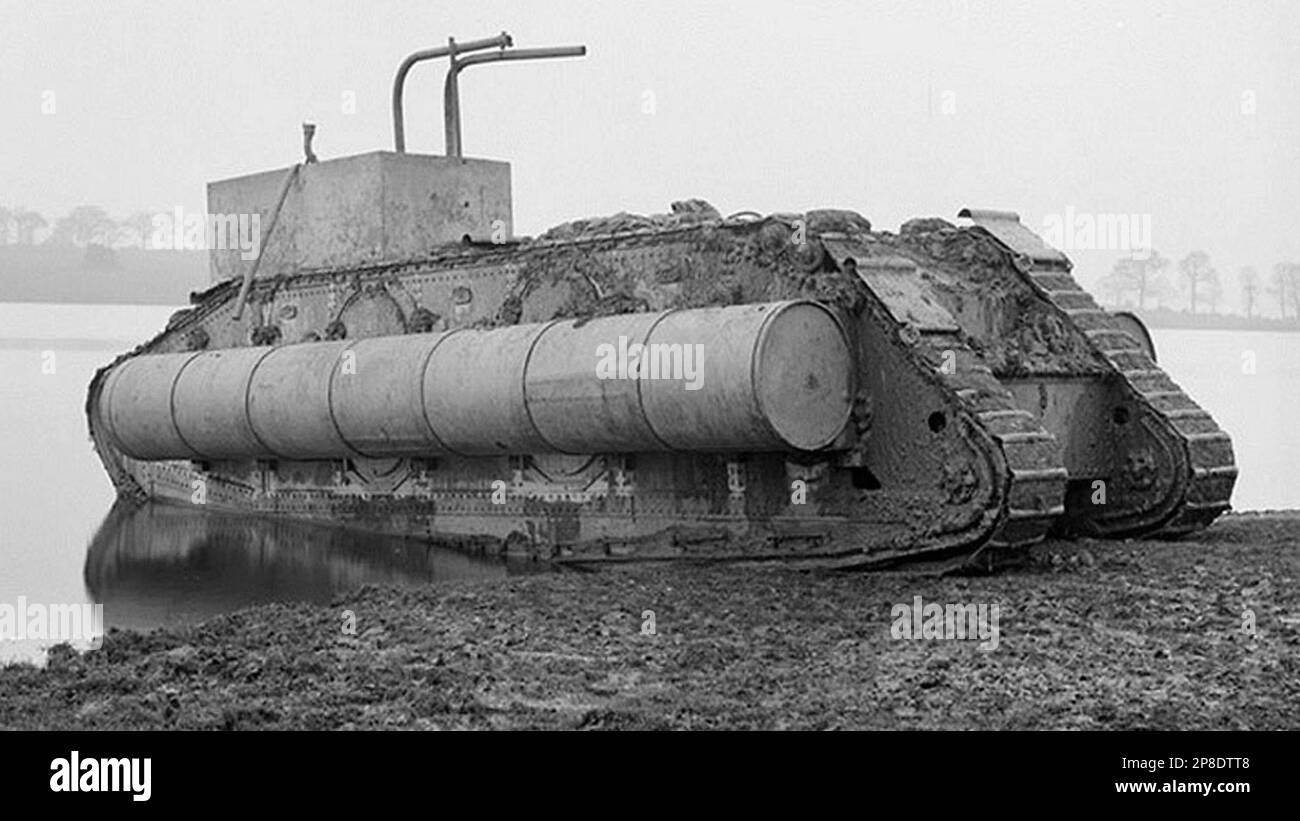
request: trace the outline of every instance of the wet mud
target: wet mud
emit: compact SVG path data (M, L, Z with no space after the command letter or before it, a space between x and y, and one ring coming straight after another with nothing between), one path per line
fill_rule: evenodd
M252 608L190 627L146 633L110 632L102 648L81 654L57 647L43 670L24 664L0 669L0 728L355 729L607 729L800 728L1111 729L1295 729L1300 723L1300 513L1230 515L1192 538L1177 542L1050 541L1035 547L1028 567L988 577L940 577L911 573L840 573L767 567L677 566L455 582L414 589L367 587L324 605L275 605ZM924 604L998 606L996 649L975 638L898 638L896 607L911 608L919 595Z

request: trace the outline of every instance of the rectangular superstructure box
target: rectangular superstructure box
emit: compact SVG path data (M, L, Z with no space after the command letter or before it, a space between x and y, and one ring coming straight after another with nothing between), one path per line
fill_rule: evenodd
M483 241L512 236L510 164L498 161L379 151L303 165L287 192L273 233L272 215L290 167L215 182L208 184L208 219L257 218L258 250L264 257L257 270L258 278L310 268L330 268L423 257L439 245L461 241L464 236ZM234 242L208 249L213 282L241 276L254 264L247 250Z

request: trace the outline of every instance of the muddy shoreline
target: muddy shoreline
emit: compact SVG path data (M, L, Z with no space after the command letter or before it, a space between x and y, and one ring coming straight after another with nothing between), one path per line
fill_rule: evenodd
M366 587L326 605L275 605L252 608L197 625L146 633L111 631L101 649L81 654L57 648L44 669L19 664L0 669L0 729L59 729L672 728L833 729L1297 729L1300 721L1300 512L1232 515L1183 542L1047 542L1037 547L1027 568L990 577L942 578L906 573L841 573L762 567L664 567L453 582L421 589ZM918 595L926 603L997 606L997 648L981 649L979 639L894 638L895 607L912 605Z

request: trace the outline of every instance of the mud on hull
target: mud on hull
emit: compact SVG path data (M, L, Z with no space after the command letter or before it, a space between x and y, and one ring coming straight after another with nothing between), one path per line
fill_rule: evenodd
M135 460L122 453L102 425L101 394L110 365L91 384L87 410L94 444L122 496L350 525L573 563L679 560L779 561L825 566L884 566L904 562L953 567L1012 557L1053 530L1108 536L1179 533L1202 527L1226 508L1235 473L1229 439L1069 277L1067 263L1037 258L984 224L959 229L938 220L910 222L898 236L873 231L863 218L842 211L724 221L714 213L683 211L661 218L618 218L566 226L519 244L452 246L423 260L308 271L256 280L239 320L233 281L204 292L157 337L119 360L156 354L433 332L792 299L812 299L836 312L853 352L853 408L849 424L832 445L812 452L648 452L321 459Z

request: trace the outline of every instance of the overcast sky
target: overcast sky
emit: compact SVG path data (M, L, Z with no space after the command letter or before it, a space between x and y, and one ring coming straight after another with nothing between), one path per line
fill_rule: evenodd
M672 200L700 196L724 212L852 208L889 231L911 216L954 216L963 205L1016 210L1034 231L1064 212L1150 214L1153 246L1176 259L1195 247L1208 251L1229 284L1239 267L1300 259L1300 2L806 2L357 2L66 2L2 0L0 18L0 204L28 206L52 218L79 204L100 204L119 217L139 210L203 209L205 181L286 166L300 159L300 123L317 122L316 150L321 159L392 147L389 90L398 61L417 48L510 31L519 47L585 43L586 59L479 66L462 75L465 154L512 161L516 232L533 235L563 220L618 211L663 212ZM408 149L441 154L441 64L424 64L408 81ZM1114 251L1072 251L1079 275L1089 283L1110 267Z

